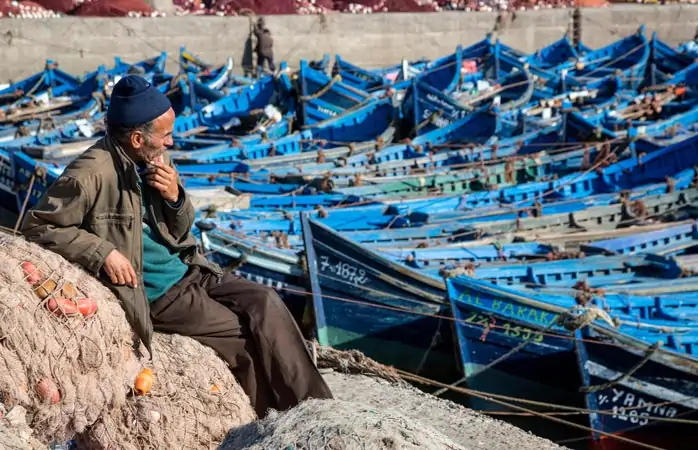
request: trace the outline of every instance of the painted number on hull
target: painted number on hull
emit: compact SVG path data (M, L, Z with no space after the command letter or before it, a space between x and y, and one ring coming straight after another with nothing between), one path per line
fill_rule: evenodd
M337 115L337 112L323 107L318 107L318 111L319 111L333 117Z
M598 403L600 408L607 408L610 406L613 413L612 417L615 419L628 422L632 424L645 425L649 422L648 418L650 415L670 418L676 416L678 412L676 408L665 405L656 405L632 392L617 388L613 388L610 392L598 394Z
M539 343L543 342L544 337L541 333L526 327L519 326L508 322L497 321L495 324L496 330L509 337L526 340L531 340L534 342ZM481 325L484 327L490 325L491 317L475 312L471 312L469 316L465 320L466 323Z
M349 282L356 285L364 285L368 280L365 270L356 267L350 264L343 262L331 263L328 256L321 256L320 267L320 272L328 272Z
M437 127L439 128L443 128L451 124L453 122L441 116L440 117L436 117L432 119L432 123ZM428 109L424 109L422 118L425 120L430 118L432 114L432 111Z

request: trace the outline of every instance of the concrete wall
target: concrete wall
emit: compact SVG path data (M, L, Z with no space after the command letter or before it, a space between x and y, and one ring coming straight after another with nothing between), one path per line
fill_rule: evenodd
M92 70L99 64L110 64L117 54L127 61L136 61L156 55L163 50L171 54L174 69L179 46L183 45L207 61L221 63L231 54L239 66L242 60L249 29L248 19L243 17L174 17L151 19L66 18L41 20L0 19L0 80L17 79L40 70L46 58L56 59L64 70L79 74ZM374 67L399 62L402 58L437 57L452 52L459 43L467 45L479 40L496 27L497 13L446 12L442 13L356 15L334 14L323 16L269 16L267 21L275 40L276 61L286 59L293 65L301 58L320 58L324 52L338 53L348 60L365 67ZM643 22L647 27L648 33L656 30L661 38L672 44L693 38L698 22L698 6L653 6L630 5L582 10L583 40L589 46L598 47L631 33ZM561 37L570 27L572 10L523 11L504 18L500 35L504 42L525 51L532 51L548 44Z

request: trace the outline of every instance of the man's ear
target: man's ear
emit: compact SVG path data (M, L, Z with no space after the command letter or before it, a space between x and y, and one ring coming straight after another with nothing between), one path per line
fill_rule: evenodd
M136 149L140 149L143 145L145 140L145 138L142 132L140 131L135 131L131 133L130 137L130 141L132 148Z

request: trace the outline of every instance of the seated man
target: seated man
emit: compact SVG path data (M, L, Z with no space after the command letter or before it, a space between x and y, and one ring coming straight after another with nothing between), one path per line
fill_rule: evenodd
M166 151L171 146L175 115L166 96L140 76L131 74L121 79L114 87L107 113L107 135L70 164L62 175L48 190L34 209L29 210L21 229L26 238L79 264L100 278L119 298L130 324L150 353L153 331L189 336L214 349L226 361L248 395L259 416L264 417L268 408L285 410L308 398L331 398L332 394L314 364L297 325L275 291L223 271L200 254L191 231L195 213Z

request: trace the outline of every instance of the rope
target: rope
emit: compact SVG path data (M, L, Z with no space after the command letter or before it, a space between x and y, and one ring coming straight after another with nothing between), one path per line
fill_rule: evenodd
M26 93L22 94L22 97L19 98L11 103L8 108L11 108L15 106L17 102L21 101L22 100L26 97L30 97L34 95L33 94L39 87L46 77L46 72L44 71L39 79Z
M528 79L526 80L517 82L506 85L501 86L491 91L486 92L482 95L465 102L463 103L466 107L471 105L482 101L499 94L504 91L513 88L524 85L532 84L532 79ZM518 100L512 100L509 102L514 102Z
M32 191L34 182L36 178L37 172L35 171L31 176L28 189L17 219L13 232L16 234L17 233L23 219Z
M327 93L332 86L337 83L341 81L341 75L337 74L324 86L320 89L314 93L306 96L301 96L300 99L301 101L306 102L310 100L316 99Z
M439 318L436 325L434 335L433 335L429 346L426 350L420 362L415 371L416 374L419 374L422 370L427 361L428 357L432 350L436 345L441 336L440 332L440 328L443 320Z
M323 294L323 298L349 303L381 309L400 312L406 312L416 316L427 317L446 320L464 326L472 328L478 328L477 325L466 322L462 319L458 319L454 317L441 314L435 314L416 311L400 307L378 304L365 301ZM630 348L634 349L635 347L614 342L600 341L581 338L577 339L575 336L560 334L550 333L543 331L535 331L541 335L561 339L576 340L583 342L620 348ZM290 293L312 297L313 293L308 291L282 286L279 289ZM393 297L397 299L403 300L403 297L383 292L381 294ZM491 328L506 330L507 327L496 325L487 325ZM372 291L372 289L361 287L366 290ZM210 253L217 252L216 249ZM633 321L632 325L637 325Z
M604 64L603 64L592 70L584 76L579 78L589 78L593 74L604 68L621 60L627 56L635 52L639 49L645 47L648 43L643 43L633 48L629 51L614 59ZM591 61L592 63L595 61Z
M529 338L524 340L504 354L490 363L480 370L478 370L477 374L483 373L514 355L520 351L537 336L533 333ZM540 332L543 333L547 333L551 330L553 326L566 322L566 318L573 315L579 306L577 304L569 309L566 313L562 313L558 316L557 320L552 322ZM587 322L581 322L577 323L575 328L571 329L568 328L569 331L575 331L591 323L596 316L592 314L588 314L591 319ZM457 386L467 381L467 377L463 377L449 386L453 387ZM448 391L448 388L442 388L432 394L436 396L439 396ZM584 308L591 310L598 310L597 306L589 308ZM488 324L485 330L487 330L495 324ZM649 360L649 355L646 359ZM469 375L473 376L474 374Z
M615 379L605 383L598 385L587 386L580 388L580 392L589 393L595 392L609 388L621 382L626 380L649 361L654 354L662 345L661 341L658 341L647 350L642 360L640 361L628 371Z
M599 410L594 410L559 404L509 396L501 394L488 393L492 398L511 401L538 407L544 407L566 411L566 415L582 414L618 415L613 409ZM651 407L658 407L681 403L698 398L693 396L686 396L679 400L662 402L653 404L640 405L631 407L626 407L624 411L638 410ZM698 420L688 419L681 419L657 416L647 416L648 420L653 420L659 422L690 424L698 424ZM468 388L461 388L455 387L453 391L470 395L470 391L477 392L482 392ZM419 376L396 368L399 374L405 379L405 374L411 376ZM435 386L442 383L432 380L428 381L438 383L433 385ZM682 415L691 414L693 411L687 411ZM426 382L423 384L431 384ZM425 377L424 380L429 380Z
M695 413L692 409L679 414L672 418L661 418L653 416L651 418L659 422L668 422L685 423L687 420L678 418L679 417ZM575 442L584 441L592 438L592 436L582 436L584 437L571 438L559 440L554 443L562 445ZM642 428L647 425L638 425L627 428L624 428L623 432L625 433ZM627 411L639 408L637 407L631 407L624 409ZM653 405L658 407L663 405L669 402L666 402ZM605 414L607 413L604 411L597 412L601 414ZM695 422L689 420L689 422Z
M652 450L668 450L663 448L647 444L624 437L599 430L542 413L501 400L497 399L499 396L491 394L484 394L478 391L464 388L453 387L452 390L475 397L513 409L519 411L523 412L561 424L580 429L589 432L594 433L627 443ZM434 386L449 388L445 384L416 375L405 372L398 369L398 373L404 378L411 381ZM520 399L512 399L516 401Z

